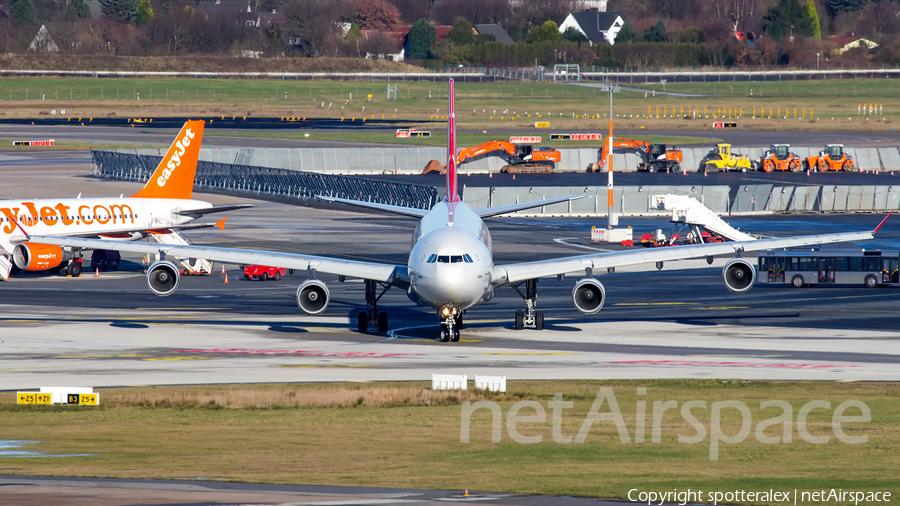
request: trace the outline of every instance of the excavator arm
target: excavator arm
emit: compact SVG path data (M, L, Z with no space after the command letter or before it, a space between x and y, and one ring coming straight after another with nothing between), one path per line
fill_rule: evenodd
M516 149L514 144L500 140L494 140L478 145L460 150L457 156L457 164L462 164L469 158L483 156L498 151L504 151L510 158L515 157Z

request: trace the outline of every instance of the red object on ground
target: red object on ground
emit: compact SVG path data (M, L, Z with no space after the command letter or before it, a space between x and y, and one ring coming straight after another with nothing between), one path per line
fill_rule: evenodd
M248 280L254 277L264 281L271 278L272 279L278 280L287 274L287 269L274 267L255 265L247 265L244 270L244 278Z

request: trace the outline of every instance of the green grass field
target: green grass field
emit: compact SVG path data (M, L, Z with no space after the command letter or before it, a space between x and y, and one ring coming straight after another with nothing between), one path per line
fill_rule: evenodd
M448 136L440 125L441 131L433 131L430 138L418 138L398 139L394 133L388 132L349 131L345 132L333 131L324 131L306 132L299 130L286 133L277 133L257 130L229 132L223 132L210 129L204 132L205 136L229 136L246 137L269 138L300 139L391 144L401 145L446 146ZM507 140L512 135L521 135L498 131L488 131L488 133L458 133L457 138L458 147L474 146L491 140L500 139ZM647 135L637 137L641 140L681 145L711 142L711 137ZM598 141L580 141L550 140L550 131L538 131L533 134L542 138L541 146L550 146L556 148L568 148L583 147L598 148Z
M895 469L900 462L900 385L887 383L794 383L650 380L646 381L510 382L507 394L431 392L423 383L255 385L101 389L101 407L16 406L13 393L0 393L0 421L4 439L37 441L30 449L53 454L88 454L92 456L57 458L0 458L0 470L5 474L27 474L143 478L205 478L234 481L479 490L624 498L633 487L641 490L702 489L706 491L824 489L900 491ZM711 402L737 400L748 405L752 419L749 437L741 443L720 443L719 461L710 460L711 416L707 406L690 411L705 428L706 438L695 444L679 443L678 436L695 436L697 427L688 423L679 408L688 400ZM553 441L553 412L549 403L558 392L575 407L562 410L559 427L563 436L576 436L601 387L612 387L630 442L625 444L612 421L595 421L583 443L558 444ZM760 409L760 402L779 399L792 405L791 444L762 444L754 434L760 422L781 414L781 409ZM847 435L869 437L865 444L843 444L833 436L832 411L846 400L863 401L871 410L871 423L843 423ZM506 430L507 410L519 400L533 400L546 409L546 420L518 423L522 436L543 436L537 444L517 444ZM461 401L498 401L503 418L500 443L491 442L491 411L483 409L472 414L468 443L461 442ZM827 445L804 442L795 423L801 406L812 400L827 400L832 408L810 410L807 425L811 436L831 436ZM721 429L727 436L738 434L742 425L739 410L722 410ZM637 443L637 401L646 401L645 441ZM653 422L654 401L678 402ZM783 434L783 423L758 429L771 438ZM534 415L534 409L526 407L518 415ZM660 442L652 442L655 424ZM646 395L638 395L637 387L646 387ZM609 413L608 403L598 412Z
M253 116L399 119L413 123L446 118L447 83L437 74L435 82L226 80L177 79L0 78L0 117L48 117L53 109L73 117L139 117L182 116L207 117L221 115ZM900 125L900 85L889 79L869 80L851 80L748 83L676 83L667 85L665 90L716 96L697 98L653 95L653 90L662 90L661 83L633 83L636 87L647 91L622 91L616 95L614 116L619 119L616 128L711 129L712 121L738 117L744 126L777 130L890 130ZM458 127L490 130L533 127L536 121L549 121L555 129L606 130L608 121L608 94L596 88L554 83L460 83L456 85ZM880 104L879 114L868 118L857 113L859 104ZM387 100L387 84L398 85L397 100ZM695 109L703 113L696 119L683 119ZM751 120L755 111L765 110L764 119Z

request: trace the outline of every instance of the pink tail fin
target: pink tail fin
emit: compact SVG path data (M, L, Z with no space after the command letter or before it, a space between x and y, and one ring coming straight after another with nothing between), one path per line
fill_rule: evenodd
M457 180L456 149L455 126L454 81L450 79L449 83L448 134L448 146L446 179L447 201L452 202L458 202L461 200L459 196Z

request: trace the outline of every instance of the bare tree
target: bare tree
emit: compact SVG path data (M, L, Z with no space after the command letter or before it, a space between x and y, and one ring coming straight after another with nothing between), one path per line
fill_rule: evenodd
M726 20L731 23L734 32L738 31L738 27L743 20L753 17L757 7L758 0L711 0L710 4L713 10L714 16L717 18Z

